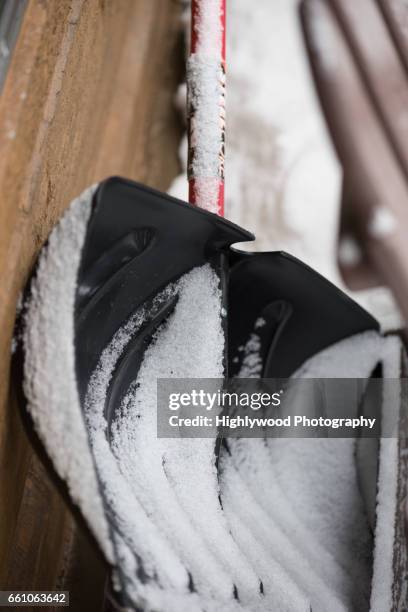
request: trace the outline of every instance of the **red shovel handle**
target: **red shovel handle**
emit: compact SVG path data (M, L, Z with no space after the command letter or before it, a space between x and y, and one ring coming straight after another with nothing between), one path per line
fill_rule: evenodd
M196 53L199 38L203 38L206 34L204 31L199 33L200 27L200 18L201 20L200 12L206 9L206 6L218 4L218 8L221 32L221 55L220 59L225 68L226 48L226 0L192 0L191 11L192 9L191 30L191 54Z
M225 20L226 0L192 0L191 39L191 51L187 69L189 158L188 163L189 200L192 204L223 216L224 212L224 166L225 144Z

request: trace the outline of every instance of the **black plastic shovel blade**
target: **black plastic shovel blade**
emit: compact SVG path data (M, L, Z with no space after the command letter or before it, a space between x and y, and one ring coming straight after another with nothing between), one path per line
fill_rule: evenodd
M111 178L102 183L95 194L92 211L83 248L76 299L76 369L80 399L84 401L90 378L98 363L102 352L119 328L143 306L147 314L143 325L126 348L114 372L107 402L108 423L113 416L110 406L114 407L135 379L149 340L176 305L174 296L157 298L165 288L193 268L210 263L220 277L221 289L225 286L228 262L227 255L230 244L254 239L250 233L216 215L201 210L167 195L130 181L119 178Z
M75 296L75 369L81 411L88 417L87 393L104 352L119 331L142 310L139 326L129 335L108 372L106 393L97 394L97 403L105 415L103 443L110 438L111 428L131 386L136 381L147 350L158 329L174 310L179 294L166 289L193 269L209 263L219 280L223 302L220 306L225 334L225 375L240 375L236 356L256 329L261 341L262 377L288 377L308 358L335 342L353 334L378 327L376 321L325 279L300 262L283 253L244 253L231 249L231 244L254 239L251 234L220 217L128 180L111 178L100 185L94 195L82 249ZM127 539L103 477L95 464L98 484L114 546ZM121 567L119 552L115 552L124 601L128 601L127 585L129 576ZM146 582L157 578L144 573L143 561L135 550L138 581ZM40 341L35 335L34 352L38 354ZM92 455L91 433L88 427L89 449ZM47 317L37 313L40 322ZM91 459L97 464L96 454Z
M299 260L283 252L249 253L232 251L229 279L229 370L231 377L240 373L242 349L252 333L256 333L260 344L260 360L263 368L259 375L265 378L285 378L291 376L306 360L331 345L355 334L370 330L379 330L378 322L367 312L329 281Z
M150 338L174 307L176 298L170 297L157 301L157 296L170 284L195 267L209 262L218 273L228 314L228 334L229 376L237 375L239 371L239 348L245 344L260 318L264 322L259 331L264 377L288 377L308 358L332 344L356 333L379 328L375 319L337 288L316 272L295 258L281 252L247 253L230 249L231 244L254 239L252 234L214 214L201 210L167 195L128 180L112 178L102 183L95 194L92 213L88 226L79 274L76 304L76 369L81 402L84 398L89 381L103 350L118 329L143 305L148 314L143 326L127 347L116 368L107 404L116 405L135 378ZM114 416L107 414L108 421Z

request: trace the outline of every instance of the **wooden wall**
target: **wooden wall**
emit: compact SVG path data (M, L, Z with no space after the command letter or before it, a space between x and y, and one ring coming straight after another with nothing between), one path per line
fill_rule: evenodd
M70 201L88 185L109 175L120 174L164 190L178 170L177 150L181 129L172 103L173 96L182 74L182 44L179 17L180 3L176 0L29 0L26 12L0 101L0 483L0 590L71 588L71 610L93 612L101 609L106 568L93 543L80 527L49 476L42 460L30 442L21 417L21 380L19 370L10 370L10 349L18 297L27 280L40 247Z

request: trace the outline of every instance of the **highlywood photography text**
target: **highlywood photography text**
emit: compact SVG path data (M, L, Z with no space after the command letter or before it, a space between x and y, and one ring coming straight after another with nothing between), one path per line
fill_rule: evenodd
M353 418L330 418L322 416L312 417L289 414L285 416L271 417L250 416L249 414L233 416L225 413L225 408L248 409L256 412L261 409L276 408L280 407L282 403L283 390L270 394L265 392L261 393L229 392L219 390L215 392L194 389L188 392L176 393L168 393L168 408L173 413L169 417L169 426L176 428L225 428L229 429L246 428L289 428L294 427L313 428L324 427L334 429L344 428L357 429L364 427L371 430L376 422L376 418L368 418L361 416ZM200 413L192 416L190 411L186 417L182 409L191 407L208 412L214 411L218 413L213 416ZM183 416L176 414L181 409Z

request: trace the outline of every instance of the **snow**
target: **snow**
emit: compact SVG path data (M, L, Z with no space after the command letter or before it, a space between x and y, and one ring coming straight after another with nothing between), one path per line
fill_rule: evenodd
M393 607L392 589L394 582L394 533L397 514L401 510L396 507L398 478L398 455L399 439L396 434L394 437L380 439L380 455L376 517L376 523L371 602L371 612L380 612ZM383 404L387 409L383 411L382 426L385 430L396 432L398 416L395 409L396 404L399 400L400 387L396 384L401 375L400 361L398 357L401 352L401 346L398 338L390 338L388 344L385 348L384 368L383 373L384 377L391 380L391 384L385 384L384 391ZM399 578L407 583L407 576Z
M354 266L362 262L362 253L360 247L355 239L351 236L347 235L342 237L339 246L339 261L342 265L350 267Z
M193 153L190 162L189 171L195 179L196 195L196 202L199 207L217 213L218 193L220 179L219 174L223 129L220 123L220 112L223 96L223 84L224 80L219 59L203 57L195 54L190 56L187 65L187 76L189 83L189 103L191 127L190 126L191 144Z
M397 221L395 216L389 208L381 207L376 207L373 212L368 225L368 233L372 238L379 239L388 237L395 233L397 229Z
M221 378L223 370L223 347L220 311L220 293L217 276L208 265L191 272L181 280L178 289L179 300L174 313L147 351L137 378L137 385L130 392L124 403L121 414L113 428L112 448L121 471L157 528L165 533L173 548L190 570L199 593L219 601L231 600L234 583L238 583L240 592L255 596L258 591L258 582L249 565L232 541L218 502L218 488L213 439L157 439L157 378L179 377Z
M262 373L262 369L263 363L260 355L261 343L259 335L253 331L244 346L243 346L238 349L242 354L240 359L241 364L239 372L239 378L245 378L260 377ZM263 325L258 322L262 319L258 319L255 323L255 330Z
M95 187L91 187L78 197L51 234L49 241L40 258L36 277L33 282L25 319L24 344L25 357L24 372L24 390L35 427L44 444L58 474L66 483L72 499L80 508L102 550L109 561L113 560L113 552L93 462L90 452L76 385L74 343L74 304L77 272L87 224L91 209L91 200Z

